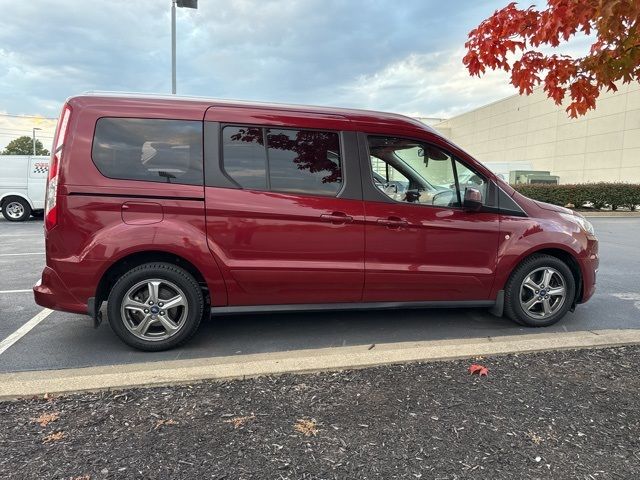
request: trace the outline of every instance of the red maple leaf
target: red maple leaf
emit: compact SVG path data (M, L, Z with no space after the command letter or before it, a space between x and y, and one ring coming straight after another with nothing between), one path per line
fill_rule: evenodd
M468 369L469 373L473 375L476 374L480 376L488 376L488 372L489 372L488 368L482 365L478 364L473 364Z
M537 85L542 85L545 93L558 105L566 102L568 115L575 118L595 108L596 101L602 89L615 90L615 82L629 83L640 80L640 0L547 0L545 8L537 9L533 6L518 8L517 2L512 2L492 15L471 31L465 46L467 50L463 60L470 74L480 76L489 69L510 71L511 83L523 94L530 94ZM578 35L592 34L593 42L588 53L580 58L553 53L552 49Z

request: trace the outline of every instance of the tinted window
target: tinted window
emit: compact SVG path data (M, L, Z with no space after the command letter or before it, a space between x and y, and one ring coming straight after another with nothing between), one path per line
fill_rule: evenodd
M341 188L342 182L339 135L333 132L323 132L307 130L277 129L264 129L259 127L237 126L225 126L222 131L223 153L223 166L226 173L242 188L304 193L335 196ZM266 132L267 146L263 145Z
M202 146L202 123L198 121L189 121L154 119L112 118L101 118L97 122L93 144L92 157L99 171L107 177L121 179L196 185L203 185Z
M300 130L269 129L267 135L270 182L272 190L327 195L335 195L341 189L342 179L340 160L340 151L338 133Z
M223 128L223 163L225 172L237 183L243 188L250 189L267 189L266 177L266 152L263 139L263 129L254 127L236 126L228 126Z

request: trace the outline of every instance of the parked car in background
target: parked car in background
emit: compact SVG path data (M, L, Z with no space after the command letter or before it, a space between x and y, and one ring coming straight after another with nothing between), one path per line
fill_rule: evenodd
M16 222L27 220L32 214L37 215L42 213L44 208L45 191L49 162L48 156L0 155L0 209L7 220Z
M70 98L63 107L55 138L49 171L45 216L46 266L34 290L36 303L52 309L89 314L98 326L104 301L112 329L127 344L145 350L168 349L188 340L207 316L237 312L409 307L483 307L531 327L551 325L594 294L598 264L598 242L590 223L572 211L526 198L478 162L423 123L395 114L330 108L250 103L175 97L94 94Z

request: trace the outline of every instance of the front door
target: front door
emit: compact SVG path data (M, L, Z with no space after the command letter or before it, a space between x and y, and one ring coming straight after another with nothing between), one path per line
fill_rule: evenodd
M368 162L371 167L371 178L363 178L363 182L370 182L375 188L364 188L365 197L366 239L364 301L371 302L393 301L475 301L488 300L495 274L499 233L498 214L483 211L469 212L461 209L465 188L472 187L479 189L486 197L487 181L451 155L439 148L421 141L383 136L368 136Z
M255 124L267 116L245 119L246 123L227 124L211 121L226 116L214 107L208 111L205 123L205 145L207 177L206 200L207 233L210 248L224 272L229 306L361 302L364 277L364 209L360 190L347 189L345 142L356 144L355 134L342 132L335 127L341 120L327 121L327 129L318 130L301 127L299 119L269 112L270 120L279 118L279 125Z

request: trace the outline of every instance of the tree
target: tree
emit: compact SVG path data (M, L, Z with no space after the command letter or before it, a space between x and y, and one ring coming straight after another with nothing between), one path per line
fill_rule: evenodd
M514 2L497 11L469 33L469 38L465 45L467 52L463 61L471 75L481 76L488 69L510 72L512 84L519 89L520 93L530 94L535 86L542 84L547 96L560 105L568 93L571 101L566 110L573 119L595 107L597 98L603 89L617 91L615 82L621 80L625 83L640 81L640 0L548 0L546 9L538 10L533 7L519 9ZM547 54L540 51L540 47L557 47L579 33L594 36L589 53L579 58L552 53Z
M22 136L10 141L2 153L4 155L33 155L33 139L28 136ZM50 154L48 150L44 149L42 143L36 139L36 155L48 155Z

